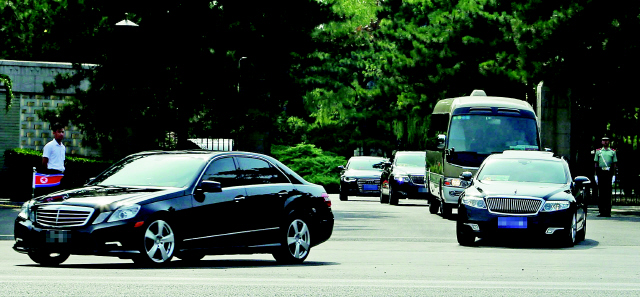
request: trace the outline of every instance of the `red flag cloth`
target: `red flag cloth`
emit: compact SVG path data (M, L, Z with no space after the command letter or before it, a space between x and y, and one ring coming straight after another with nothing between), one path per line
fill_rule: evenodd
M41 187L50 187L57 186L61 183L60 182L64 175L62 174L57 174L49 175L38 173L34 173L34 178L33 182L34 188Z

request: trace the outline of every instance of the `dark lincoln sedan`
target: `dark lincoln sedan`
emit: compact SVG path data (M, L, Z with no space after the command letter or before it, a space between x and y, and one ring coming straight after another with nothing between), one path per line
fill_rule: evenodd
M327 240L332 234L334 220L329 197L322 186L309 183L283 164L268 156L249 152L158 151L140 153L129 156L109 168L84 187L55 193L30 200L24 204L15 223L15 251L29 255L32 260L43 265L56 265L65 261L70 254L112 256L131 259L141 265L159 265L168 263L174 256L183 260L198 260L207 255L269 253L280 263L302 263L308 256L311 248Z
M563 246L573 246L576 242L585 239L587 216L583 187L590 182L588 178L579 176L572 180L567 161L554 157L551 152L528 151L506 151L503 153L491 155L482 164L474 179L469 171L462 174L461 178L471 184L460 197L456 230L459 245L473 245L476 237L482 237L490 234L499 235L507 235L524 234L546 236L554 236Z
M399 151L394 154L391 162L385 163L383 172L381 176L381 180L380 203L388 203L396 206L401 198L409 198L426 197L427 193L425 185L425 165L426 163L424 151Z

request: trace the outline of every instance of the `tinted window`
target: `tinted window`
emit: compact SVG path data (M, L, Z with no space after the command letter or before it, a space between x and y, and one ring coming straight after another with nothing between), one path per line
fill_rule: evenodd
M280 171L264 160L244 157L237 158L240 168L242 183L246 185L259 184L288 183L289 181Z
M396 166L417 167L425 167L426 162L425 158L425 154L398 154L395 159L395 162Z
M188 155L166 154L160 154L156 155L145 155L135 156L124 160L111 167L101 175L90 183L94 185L142 186L177 187L184 187L188 186L195 181L204 168L209 157L206 155Z
M488 161L478 174L477 179L483 181L504 181L527 182L533 182L563 184L566 183L568 179L562 162L538 160L520 159L494 159Z
M213 181L220 182L223 188L235 186L239 185L239 178L237 169L234 162L232 158L224 158L213 161L207 169L203 176L203 180L209 180Z
M373 165L378 164L379 164L384 161L382 159L360 158L352 158L347 166L348 169L361 170L382 170L379 168L374 168Z

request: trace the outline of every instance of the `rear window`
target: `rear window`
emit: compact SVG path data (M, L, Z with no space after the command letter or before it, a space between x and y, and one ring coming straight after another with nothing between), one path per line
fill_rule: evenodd
M564 184L568 179L563 162L541 160L519 159L492 159L487 161L478 173L477 180L484 181L503 181L526 182Z

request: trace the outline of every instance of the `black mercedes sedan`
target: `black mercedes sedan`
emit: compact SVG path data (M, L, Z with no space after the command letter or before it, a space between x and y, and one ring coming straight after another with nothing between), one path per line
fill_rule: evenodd
M552 152L528 151L504 151L506 152L491 155L483 162L474 179L469 171L459 176L470 185L460 196L456 229L457 239L460 245L474 245L476 237L483 237L488 235L505 236L517 235L553 237L564 246L571 246L585 238L587 217L584 188L590 182L588 178L579 176L572 180L568 164L564 159L555 157Z
M280 263L302 263L308 256L311 248L327 240L332 234L334 219L328 194L322 186L309 183L283 164L269 156L246 152L176 151L135 153L114 164L82 188L57 192L27 201L23 206L15 222L15 251L27 254L35 262L46 266L62 264L71 254L82 255L114 256L130 259L137 263L149 266L167 264L174 256L186 261L201 260L205 255L269 253Z
M394 154L391 162L386 163L383 167L384 168L381 179L380 203L388 203L396 206L401 198L426 198L427 192L425 185L425 176L426 152L422 151L399 151Z
M347 201L349 196L349 195L366 196L377 196L380 192L380 178L382 171L381 165L388 160L384 157L366 156L352 156L349 160L346 166L338 166L338 168L342 170L340 178L340 193L339 197L341 201Z

